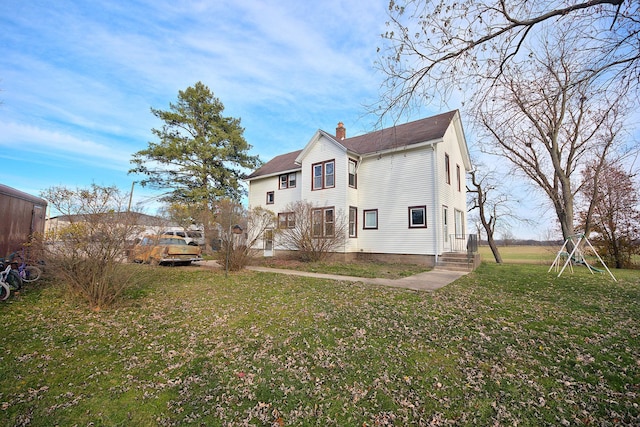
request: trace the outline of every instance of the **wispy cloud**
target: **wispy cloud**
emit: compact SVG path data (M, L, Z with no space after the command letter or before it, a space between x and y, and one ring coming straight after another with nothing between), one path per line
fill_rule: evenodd
M379 35L383 30L385 5L333 0L312 3L289 0L273 1L242 0L217 2L188 0L178 2L142 0L125 2L60 0L44 6L18 0L5 0L0 5L0 90L0 147L12 147L11 156L26 159L24 168L32 170L28 179L40 177L43 187L53 179L41 165L47 163L77 171L73 183L90 182L97 176L112 176L115 182L130 185L131 177L126 174L132 154L146 146L153 139L150 129L162 125L149 112L150 107L165 109L176 100L177 93L200 80L208 85L227 107L225 114L241 118L247 140L254 146L254 152L266 159L287 150L299 149L318 128L330 130L342 119L352 134L368 130L362 106L376 96L379 80L372 68ZM21 181L20 168L0 176L9 184Z
M59 163L61 158L68 161L117 170L125 170L130 158L129 153L123 151L116 146L110 146L85 139L81 139L72 135L28 125L10 122L8 123L0 123L0 147L8 153L14 150L30 154L22 160L30 159L38 155L47 156L49 161Z

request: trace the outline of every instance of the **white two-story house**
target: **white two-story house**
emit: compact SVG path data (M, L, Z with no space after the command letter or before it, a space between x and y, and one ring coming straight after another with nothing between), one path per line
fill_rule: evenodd
M279 155L248 176L250 208L260 206L277 214L279 224L287 224L287 206L292 202L304 200L323 210L323 219L331 222L334 214L348 216L348 239L340 253L347 259L357 257L435 264L441 254L466 248L466 174L472 166L458 110L349 138L342 122L337 125L335 136L319 129L302 150ZM275 240L264 239L265 255L278 255L279 248L276 234Z

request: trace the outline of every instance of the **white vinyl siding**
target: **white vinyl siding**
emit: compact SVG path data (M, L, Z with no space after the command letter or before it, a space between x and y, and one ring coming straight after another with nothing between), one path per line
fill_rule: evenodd
M250 208L261 206L275 213L283 212L286 205L295 201L300 200L301 196L300 184L293 188L289 188L284 190L279 190L280 179L278 175L267 177L262 179L249 181L249 191L248 204ZM266 194L269 192L274 192L274 203L266 204ZM296 173L299 182L300 172Z
M401 254L430 254L434 252L435 238L435 227L408 228L408 208L414 206L426 206L426 218L435 218L434 208L440 209L440 204L434 207L433 180L431 170L433 151L429 146L417 149L379 156L364 157L358 168L358 207L362 212L372 209L378 209L378 219L377 230L367 230L359 225L358 248L365 252Z
M461 166L465 164L460 151L455 131L452 125L444 135L443 142L437 145L436 150L437 156L444 159L445 153L449 155L450 166L452 175L452 185L440 185L440 204L448 207L450 216L448 229L450 235L456 234L461 238L465 238L466 228L466 210L467 212L466 202L465 168ZM446 172L444 169L444 160L441 160L443 167L438 171L440 181L445 183L446 177ZM460 165L460 191L458 191L457 180L457 166ZM441 240L443 249L445 242L443 237ZM438 221L442 221L441 217Z
M341 144L326 137L320 132L316 134L303 150L297 160L301 166L294 178L296 187L280 190L280 175L287 174L292 171L282 171L279 175L250 181L249 198L249 207L262 206L276 213L286 212L285 207L288 203L299 200L305 200L320 208L333 207L332 215L335 222L340 214L349 222L349 237L344 247L345 252L431 255L442 253L445 247L443 216L443 206L447 206L449 214L448 235L466 229L466 200L465 173L471 167L466 151L462 153L460 148L466 148L457 117L440 140L427 141L418 148L400 147L396 151L361 155L347 151ZM377 229L365 229L364 212L377 210ZM275 191L275 203L265 206L265 195L268 191ZM450 184L446 184L445 153L449 156L449 174ZM326 217L318 218L318 224L323 224L321 234L325 232ZM411 208L420 208L415 218L411 217ZM458 191L457 172L460 164L460 191ZM327 173L326 162L333 162ZM352 173L357 169L357 177Z

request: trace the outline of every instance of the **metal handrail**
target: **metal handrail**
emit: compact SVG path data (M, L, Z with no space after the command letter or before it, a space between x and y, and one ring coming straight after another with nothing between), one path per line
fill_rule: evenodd
M451 247L451 251L454 252L468 253L470 255L478 252L478 241L477 234L451 234L449 239Z

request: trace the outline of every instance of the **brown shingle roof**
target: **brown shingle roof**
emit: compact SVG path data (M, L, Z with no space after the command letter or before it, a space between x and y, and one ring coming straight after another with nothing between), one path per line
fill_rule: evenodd
M302 150L298 150L293 152L288 153L277 156L268 162L248 176L249 179L259 176L268 175L291 170L300 169L300 165L296 164L295 160Z
M456 111L451 111L431 117L384 129L370 133L345 139L339 142L348 149L359 154L367 154L434 140L443 137Z
M362 135L344 139L338 142L349 150L359 154L368 154L430 141L442 138L457 111L455 110L404 124ZM296 164L295 160L302 150L277 156L249 175L247 179L293 170L300 169L300 165Z

